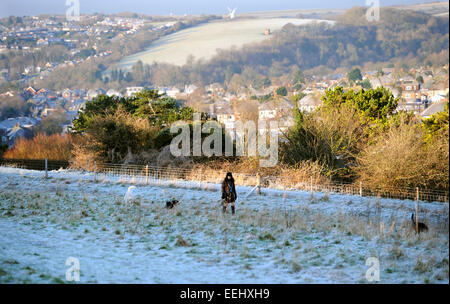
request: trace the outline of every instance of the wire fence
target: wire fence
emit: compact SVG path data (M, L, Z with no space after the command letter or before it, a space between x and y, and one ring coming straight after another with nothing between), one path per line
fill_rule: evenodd
M13 167L33 170L37 170L44 171L46 168L46 160L23 159L10 159L0 158L0 166ZM68 161L48 160L47 163L47 170L51 171L54 170L58 170L62 168L65 169L69 168L70 164Z
M215 170L201 170L194 168L185 168L163 167L148 165L114 164L107 163L87 162L83 164L72 164L67 161L10 159L0 159L0 166L4 166L45 171L46 178L49 171L63 169L92 173L88 176L95 181L100 180L115 179L124 182L146 184L156 180L181 181L188 181L202 183L221 183L226 173L225 171ZM363 197L377 197L397 199L404 199L449 203L449 191L416 188L372 187L362 184L330 182L316 182L312 177L308 180L300 179L295 176L262 176L258 174L250 174L233 172L236 185L257 187L259 191L263 188L309 191L313 193L317 192L356 195Z

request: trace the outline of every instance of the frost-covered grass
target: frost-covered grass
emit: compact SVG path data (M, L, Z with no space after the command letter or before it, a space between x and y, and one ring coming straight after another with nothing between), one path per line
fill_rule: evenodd
M238 187L237 213L233 218L230 213L222 214L216 185L210 185L206 190L195 183L153 183L148 186L136 184L137 203L126 206L123 199L129 185L125 180L106 180L96 183L82 178L82 173L70 172L51 172L48 180L42 179L42 172L7 168L0 168L0 283L65 283L66 262L67 257L76 257L80 259L81 283L366 283L365 274L368 268L365 264L366 259L372 256L380 258L380 283L449 283L448 205L434 203L421 203L420 208L430 229L428 233L416 235L409 220L414 201L384 200L318 193L313 197L307 192L264 191L264 195L244 197L250 188ZM172 210L164 209L164 202L172 197L180 198L181 204Z

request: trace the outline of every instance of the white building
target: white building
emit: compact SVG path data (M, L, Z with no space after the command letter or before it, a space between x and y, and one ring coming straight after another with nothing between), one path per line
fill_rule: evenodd
M439 94L437 94L433 96L430 99L431 102L433 103L437 103L442 101L446 99L446 96Z
M271 107L266 103L259 107L259 119L263 120L266 119L271 119L275 118L277 113L276 109L275 109Z
M184 90L186 94L190 95L191 94L198 88L196 85L190 84L192 85L185 85L185 90Z
M217 119L218 123L224 124L226 129L234 129L236 120L236 117L233 110L232 110L231 106L227 105L229 106L222 106L216 107L215 112Z
M122 97L122 94L116 90L112 89L111 89L107 91L106 94L106 95L111 97L114 96L118 97Z
M138 87L127 87L126 90L126 94L127 96L131 96L137 93L142 92L144 88L140 86L136 86Z
M169 89L168 89L165 91L166 95L170 97L175 98L180 94L180 90L178 88L174 87Z

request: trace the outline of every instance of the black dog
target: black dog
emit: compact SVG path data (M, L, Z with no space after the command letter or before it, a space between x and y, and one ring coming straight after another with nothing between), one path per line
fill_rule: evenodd
M428 227L423 223L422 222L418 222L418 230L419 234L421 232L428 231ZM416 226L416 225L414 213L411 215L411 219L414 225L414 229Z
M166 207L167 209L171 209L178 205L179 201L174 199L175 200L169 201L166 202Z

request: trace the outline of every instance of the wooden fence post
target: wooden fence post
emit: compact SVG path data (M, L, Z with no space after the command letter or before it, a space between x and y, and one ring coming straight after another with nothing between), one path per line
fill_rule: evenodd
M261 193L261 177L260 173L258 173L256 174L257 188L257 194L260 195Z
M389 231L392 235L392 233L395 225L395 220L394 220L391 225Z
M313 177L311 176L310 188L311 196L312 197L314 193L313 192Z
M97 163L98 162L94 161L94 182L97 182Z
M359 192L361 198L363 196L362 183L361 181L360 183Z
M148 168L149 168L147 164L145 167L145 184L148 185L148 173L149 175Z
M418 224L419 223L418 220L418 212L419 196L419 189L420 188L416 187L416 192L415 209L415 214L416 212L415 219L416 233L419 233Z
M45 162L45 177L47 180L48 176L48 160L46 157Z

